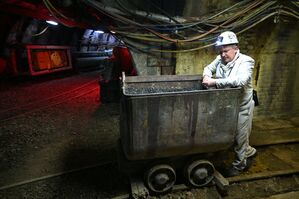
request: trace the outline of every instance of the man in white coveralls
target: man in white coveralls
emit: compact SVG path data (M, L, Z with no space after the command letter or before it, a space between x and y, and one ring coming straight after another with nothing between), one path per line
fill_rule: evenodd
M238 124L235 140L235 145L234 149L236 154L236 157L231 167L228 172L228 176L232 176L239 175L240 172L248 168L252 157L256 155L256 149L249 145L249 137L251 132L253 111L254 107L252 81L252 74L254 66L254 60L248 56L240 53L238 46L238 40L236 34L230 31L227 31L220 34L217 38L215 45L219 54L214 61L204 68L203 75L203 84L207 87L225 88L226 87L242 87L242 93L240 102L240 106ZM214 74L216 78L212 78Z

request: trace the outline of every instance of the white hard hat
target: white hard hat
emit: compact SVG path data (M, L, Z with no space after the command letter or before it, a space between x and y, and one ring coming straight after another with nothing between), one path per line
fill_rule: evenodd
M225 45L234 44L235 44L239 43L237 38L236 34L231 31L226 31L222 33L217 37L215 44L216 47Z

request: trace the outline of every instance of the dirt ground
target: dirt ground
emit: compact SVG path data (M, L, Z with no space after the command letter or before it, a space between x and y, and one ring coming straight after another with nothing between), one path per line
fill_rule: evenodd
M0 105L1 109L0 134L0 144L1 148L0 155L1 159L0 172L1 179L0 186L5 186L38 178L45 176L53 175L87 167L91 167L110 161L115 160L115 148L118 135L119 105L114 103L106 104L101 104L99 100L99 91L98 80L99 74L96 72L63 75L53 75L49 77L42 77L23 79L17 79L13 82L5 82L6 84L1 84L1 96Z
M101 103L99 99L98 71L76 74L72 73L52 75L46 77L24 78L1 82L0 91L0 162L0 198L44 198L111 198L128 192L129 188L128 178L119 172L116 160L116 147L119 136L119 103ZM274 178L253 182L247 182L231 185L226 198L256 198L253 196L265 197L273 194L299 190L298 179L297 175L286 177ZM162 196L148 198L189 198L221 198L214 186L203 188L178 191Z

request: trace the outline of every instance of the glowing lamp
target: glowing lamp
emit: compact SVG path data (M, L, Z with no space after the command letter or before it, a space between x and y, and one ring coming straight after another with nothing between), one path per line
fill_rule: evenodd
M55 25L58 25L58 23L54 21L49 20L45 21L49 24L57 26Z

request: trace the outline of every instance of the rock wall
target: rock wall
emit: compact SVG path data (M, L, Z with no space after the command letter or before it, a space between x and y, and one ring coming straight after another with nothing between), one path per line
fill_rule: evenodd
M298 63L299 59L299 51L298 47L299 43L299 29L293 27L298 27L299 21L288 21L276 23L276 24L270 21L265 23L263 27L269 27L270 32L263 30L261 26L256 32L264 35L260 38L256 34L256 39L260 49L258 53L254 54L256 61L255 86L258 91L261 104L262 105L256 108L256 115L291 115L298 114L299 110L299 95L298 91L299 81L298 79L299 75Z

